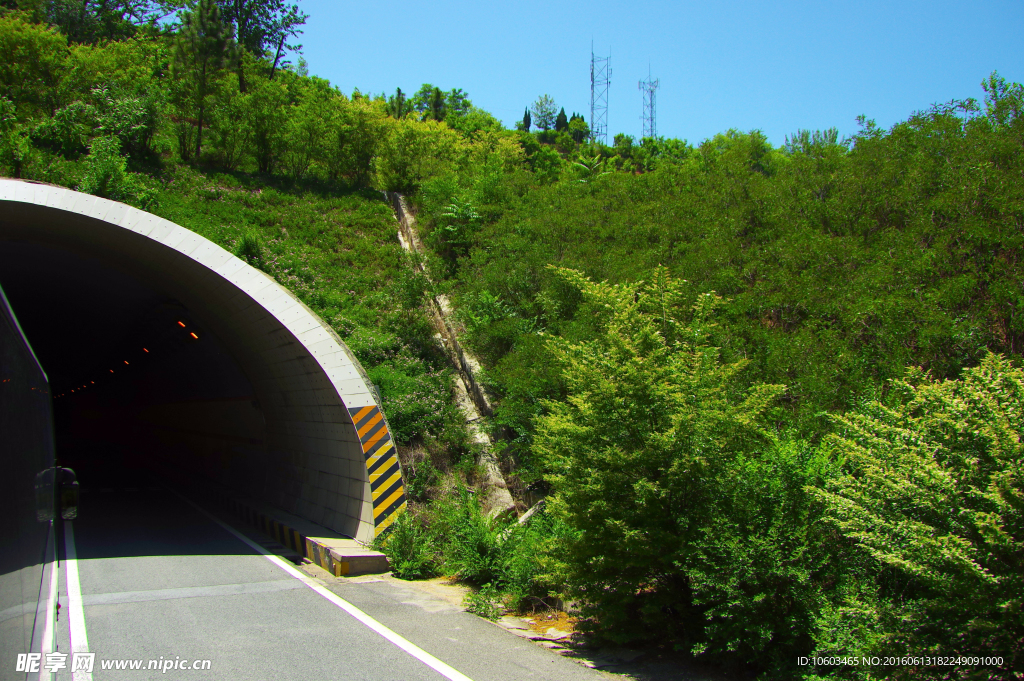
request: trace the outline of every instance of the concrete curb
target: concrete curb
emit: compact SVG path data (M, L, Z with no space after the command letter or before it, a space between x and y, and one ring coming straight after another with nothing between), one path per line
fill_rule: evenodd
M271 537L281 544L326 570L336 577L384 573L390 569L387 557L382 553L368 549L354 539L329 535L330 531L267 505L241 498L213 484L207 483L196 486L196 491L200 492L202 503L214 505Z

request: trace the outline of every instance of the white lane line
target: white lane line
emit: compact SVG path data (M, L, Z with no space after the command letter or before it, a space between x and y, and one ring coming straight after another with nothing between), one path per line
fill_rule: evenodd
M187 498L179 494L184 501L250 547L269 561L329 601L345 611L366 626L409 654L433 669L451 681L472 681L471 679L430 654L379 622L354 605L335 594L279 557L270 553L265 549Z
M89 650L80 582L76 548L74 540L74 533L72 521L65 520L64 524L65 538L65 574L68 596L67 610L70 634L71 653L88 653ZM92 681L92 673L77 668L73 674L74 681Z
M40 652L44 655L42 662L46 661L45 654L54 652L55 618L58 593L58 570L55 526L51 526L50 535L53 539L54 553L53 560L49 563L50 581L44 626ZM52 677L51 673L46 667L41 665L39 675L40 681L50 681Z
M275 592L302 588L302 584L297 583L294 579L283 579L270 581L195 587L172 588L125 592L116 592L85 595L83 599L85 605L104 605L204 597L212 597Z

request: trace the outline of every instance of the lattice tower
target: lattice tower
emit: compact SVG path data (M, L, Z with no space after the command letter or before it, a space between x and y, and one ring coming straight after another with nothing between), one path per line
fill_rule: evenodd
M648 79L639 81L639 88L643 97L643 113L642 117L643 125L643 131L642 138L654 138L657 136L656 129L656 91L659 86L659 79L652 79L649 74Z
M591 107L590 126L592 139L607 144L608 114L609 88L611 75L610 56L604 58L599 58L595 56L592 44L591 67Z

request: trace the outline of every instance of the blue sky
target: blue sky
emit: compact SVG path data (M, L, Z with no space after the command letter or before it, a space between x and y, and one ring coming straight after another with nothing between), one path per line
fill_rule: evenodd
M995 69L1010 81L1024 82L1024 1L901 2L648 2L641 4L600 0L589 2L351 2L339 0L299 0L300 7L310 15L302 40L310 74L326 78L346 92L393 93L397 86L410 93L428 82L445 89L461 87L475 103L511 126L540 94L550 94L569 114L577 110L589 119L591 40L599 56L610 54L612 70L609 110L609 137L617 132L640 135L642 102L637 82L650 73L662 83L657 96L657 134L697 142L729 128L762 130L776 146L795 130L837 127L844 136L857 131L855 119L861 113L887 127L934 103L968 97L983 98L980 81Z

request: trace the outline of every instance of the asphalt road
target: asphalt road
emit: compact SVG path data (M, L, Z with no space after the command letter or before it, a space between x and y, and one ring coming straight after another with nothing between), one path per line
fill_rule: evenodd
M467 678L476 681L525 679L592 680L609 676L581 666L515 636L448 603L396 581L315 580L286 561L259 554L258 549L170 491L159 488L124 488L116 490L92 490L83 495L80 517L73 524L75 562L64 561L61 583L62 603L66 605L73 576L66 568L77 566L81 597L79 647L86 636L89 651L96 654L93 673L95 679L166 679L269 680L350 679L411 681ZM66 653L74 644L75 607L63 608L56 635ZM209 660L209 669L166 669L169 661ZM104 662L140 661L142 669L103 669ZM69 668L57 671L55 679L73 678ZM153 660L159 670L148 668Z

